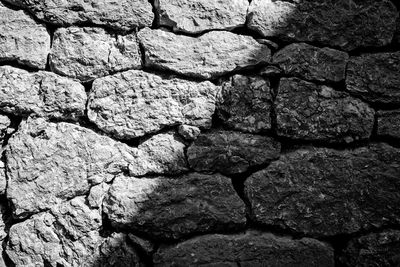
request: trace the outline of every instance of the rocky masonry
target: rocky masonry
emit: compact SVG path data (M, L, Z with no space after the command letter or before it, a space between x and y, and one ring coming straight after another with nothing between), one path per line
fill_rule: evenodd
M55 267L94 266L339 266L400 266L400 79L399 4L393 0L300 0L296 1L276 0L212 0L51 1L0 0L0 266Z

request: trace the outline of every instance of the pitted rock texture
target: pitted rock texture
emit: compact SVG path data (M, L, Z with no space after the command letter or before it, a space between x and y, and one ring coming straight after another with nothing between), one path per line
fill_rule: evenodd
M288 237L282 237L267 233L253 231L249 231L243 234L231 235L214 234L193 238L173 246L166 246L159 248L154 257L154 266L241 266L245 267L260 266L328 266L334 266L333 250L329 245L313 239L305 238L294 240Z
M34 14L39 19L45 22L59 26L82 25L88 25L89 24L105 26L120 31L127 31L135 29L139 27L151 26L154 16L151 4L146 0L121 0L117 1L111 0L89 0L85 1L73 0L55 1L57 0L5 0L5 1L23 8Z
M8 129L11 124L11 121L8 116L2 115L0 113L0 150L3 145L4 139L6 136L8 132ZM0 155L1 157L1 152Z
M387 0L324 0L320 1L306 0L293 1L257 0L253 0L250 5L248 13L248 27L256 31L266 37L276 37L287 41L306 42L315 42L332 47L338 47L346 51L349 51L361 47L378 47L388 45L392 40L396 27L396 20L398 16L397 10L391 1Z
M163 70L168 70L189 77L208 79L213 79L233 71L242 69L262 63L266 63L270 61L270 49L265 45L260 44L252 37L240 35L225 31L212 31L204 34L197 38L179 35L157 29L157 30L146 28L137 33L140 42L143 46L145 54L145 66L152 67Z
M184 124L206 128L210 128L212 118L215 108L216 96L218 92L219 88L207 81L201 82L193 82L171 77L167 78L141 71L135 71L134 70L95 80L90 93L88 107L88 117L93 122L102 130L120 139L128 139L137 137L161 130L166 127L180 124Z
M318 85L295 78L282 78L280 82L278 93L275 104L276 106L275 110L277 115L277 131L278 135L295 139L314 140L329 142L351 142L357 140L368 139L372 132L374 124L374 110L365 103L357 99L350 96L346 93L337 91L325 85Z
M7 185L6 174L5 166L4 162L0 160L0 195L6 194L5 193ZM2 154L1 152L0 157Z
M206 175L194 173L185 176L174 178L161 177L153 178L139 178L118 176L114 181L104 201L103 208L112 225L119 229L124 229L142 233L153 238L164 240L169 239L179 239L192 235L218 231L231 231L243 228L246 222L245 213L245 205L235 192L229 178L218 175Z
M180 125L178 129L178 131L181 136L187 140L191 141L197 139L198 136L200 135L201 131L198 127L194 126L186 125Z
M400 110L391 110L389 111L381 111L377 112L377 134L381 136L384 136L396 138L400 139Z
M227 2L224 0L197 0L193 1L177 0L156 0L156 7L159 13L159 25L172 27L176 31L181 31L191 33L200 33L207 30L229 30L240 26L244 26L246 21L247 9L250 3L246 0L234 0Z
M271 225L313 236L328 236L353 233L360 231L400 223L400 212L398 208L400 201L398 194L400 186L400 149L381 143L351 150L337 150L325 148L304 148L281 156L279 160L273 162L265 169L250 176L245 183L245 193L251 204L252 209L251 216L253 220L264 225Z
M56 73L83 81L89 81L99 77L102 77L115 72L131 69L137 69L141 68L141 55L139 49L139 45L135 34L129 34L124 36L107 33L104 29L84 27L85 28L71 27L69 28L60 28L55 31L53 41L50 57L50 68Z

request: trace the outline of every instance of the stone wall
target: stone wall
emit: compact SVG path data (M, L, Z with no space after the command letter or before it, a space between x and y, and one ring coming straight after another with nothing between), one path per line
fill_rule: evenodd
M0 0L0 214L1 266L297 266L400 266L400 22L397 1L383 0L230 0L117 0L60 1Z

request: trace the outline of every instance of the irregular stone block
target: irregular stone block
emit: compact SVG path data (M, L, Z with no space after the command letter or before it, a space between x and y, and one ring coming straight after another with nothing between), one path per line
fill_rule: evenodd
M8 131L7 131L9 126L11 125L11 121L7 116L3 115L0 114L0 150L3 145L3 142L6 135ZM1 158L1 154L0 152L0 156Z
M215 107L216 96L218 92L218 88L208 81L202 82L195 82L174 78L164 78L160 76L140 71L133 70L111 76L95 80L89 97L88 108L88 117L93 122L102 130L120 139L128 139L141 136L158 131L166 127L181 124L186 124L203 128L210 128Z
M400 110L389 110L387 111L378 111L377 114L378 121L377 130L377 134L381 136L386 136L396 138L400 138Z
M201 131L198 127L187 125L180 125L178 129L178 131L181 136L187 140L192 141L196 139L200 135Z
M5 165L3 161L1 159L0 162L0 195L2 195L6 193L7 182L6 175ZM0 157L1 157L3 153L0 153Z
M344 92L337 91L327 86L321 86L295 78L282 78L279 87L279 92L276 99L277 129L277 135L296 139L311 140L315 140L327 142L351 142L357 140L368 139L372 133L374 122L374 110L365 103L357 99L350 96Z
M346 51L361 47L378 47L386 45L391 42L395 29L395 25L398 14L395 6L388 0L364 0L366 1L330 0L317 1L309 0L291 1L259 0L255 0L251 2L248 13L248 27L256 31L265 37L277 37L288 41L293 40L299 42L314 42L333 47L338 47Z
M395 52L393 53L364 54L358 57L351 57L349 61L347 69L346 86L348 91L372 103L387 104L391 104L400 105L400 52Z
M95 208L99 209L102 208L102 203L104 198L108 191L110 187L110 185L106 183L102 183L92 186L90 189L89 195L87 197L87 205L91 208Z
M119 229L124 229L136 231L158 239L180 239L195 234L219 231L226 231L243 228L246 222L245 213L245 205L235 192L229 178L218 175L211 176L193 173L186 176L172 179L164 177L152 178L153 179L143 178L139 179L131 177L120 176L115 179L103 204L103 208L113 226Z
M140 42L143 46L145 54L145 66L152 67L163 70L169 70L184 76L207 79L213 79L231 72L237 70L253 66L262 63L267 63L270 59L270 49L265 45L260 44L251 37L240 35L225 31L215 31L209 32L197 38L174 34L160 30L154 30L146 28L137 33Z
M172 246L161 246L154 256L154 266L241 266L246 267L261 266L334 266L333 248L328 245L314 239L306 238L295 240L291 238L277 236L270 233L265 233L253 231L249 231L243 234L231 235L214 234L197 237Z
M349 57L348 54L340 51L328 48L319 48L303 43L295 43L287 46L275 53L273 57L272 62L279 65L283 69L286 74L300 77L305 79L321 81L338 82L345 79L346 66Z
M219 131L209 133L201 134L187 150L188 161L191 167L197 171L202 172L218 172L229 175L238 174L248 171L252 167L263 165L279 157L280 149L280 143L269 137L228 131Z
M245 183L245 193L251 204L251 218L260 224L284 228L304 234L315 236L328 236L353 233L363 230L373 229L388 225L394 225L400 222L399 198L400 178L400 150L383 143L352 150L337 150L325 148L304 148L281 156L279 160L272 162L269 167L250 176Z
M62 75L78 79L85 82L120 71L131 69L137 69L141 68L141 56L137 39L135 34L129 34L124 36L111 34L100 28L92 28L86 27L82 28L74 27L68 28L60 28L55 31L53 41L50 57L50 66L53 71Z

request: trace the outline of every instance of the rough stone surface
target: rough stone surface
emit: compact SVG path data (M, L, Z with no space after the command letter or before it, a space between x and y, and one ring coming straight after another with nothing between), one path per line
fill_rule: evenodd
M337 91L327 86L321 86L295 78L284 78L280 80L279 92L276 99L277 129L278 135L295 139L314 140L329 142L351 142L357 140L368 139L372 133L374 122L374 110L363 102L350 96L346 93Z
M280 143L269 137L229 131L218 131L214 132L201 134L187 150L188 161L191 167L197 171L204 172L218 172L230 175L242 173L247 171L253 167L265 164L279 157L280 149Z
M19 63L33 68L42 69L46 68L47 59L50 49L50 36L45 26L38 23L22 11L15 11L5 7L0 2L0 62L9 61L15 61Z
M69 28L60 28L55 31L53 41L50 57L50 68L56 73L78 79L85 82L119 71L141 68L141 56L137 39L135 34L129 34L124 36L111 34L100 28L83 28L71 27Z
M353 233L364 230L400 223L400 212L398 208L400 204L399 194L400 182L400 150L383 143L350 150L338 150L323 148L304 148L281 156L280 160L272 162L268 168L254 174L245 181L245 193L251 204L253 220L264 225L272 225L309 235L324 236Z
M219 118L223 121L225 125L232 129L246 132L255 133L264 132L271 129L271 114L273 101L272 92L269 81L258 76L252 76L234 75L227 81L222 84L221 94L218 99L217 106L217 113Z
M388 0L327 0L319 1L307 0L293 1L255 0L251 2L248 13L248 27L256 31L266 37L273 37L300 42L315 42L334 47L338 47L347 51L360 47L377 47L386 45L391 42L396 26L396 21L398 14L394 5Z
M128 31L140 27L151 26L154 18L151 4L146 0L121 0L117 1L111 0L88 0L84 1L74 0L66 0L62 1L50 0L5 0L5 1L28 10L41 20L59 26L64 26L88 24L105 26L111 28L122 31Z
M344 80L345 78L346 65L349 57L348 54L340 51L328 48L319 48L303 43L295 43L287 46L275 53L273 57L272 62L279 65L283 69L286 74L300 77L308 80L312 80L334 82L338 82Z
M250 3L246 0L234 0L227 2L223 0L197 0L193 1L177 0L157 0L156 2L157 9L159 13L159 24L165 26L173 27L174 31L181 31L191 33L199 33L208 30L229 30L244 25L246 21L247 9Z
M180 125L178 129L179 134L184 138L187 140L191 141L197 139L198 136L200 135L201 131L198 127L187 125Z
M4 204L0 204L0 241L2 245L1 247L0 245L0 267L7 267L5 260L4 253L3 244L8 234L6 228L7 228L5 222L8 218L7 217L6 211L6 207Z
M372 103L400 105L400 52L395 52L393 53L387 53L367 54L357 57L351 57L348 64L347 71L346 86L348 91Z
M106 183L102 183L92 186L90 189L89 195L87 197L87 205L91 208L101 209L102 207L103 200L108 191L110 187L110 185Z
M9 117L0 114L0 152L3 145L4 139L6 135L8 132L8 127L10 126L11 122L9 118ZM0 153L0 158L1 156L1 151Z
M31 73L23 70L8 66L0 66L0 110L4 112L11 113L15 115L24 115L31 114L58 119L76 119L84 114L87 98L84 87L77 82L57 75L53 73L42 71Z
M270 49L265 45L260 44L251 37L240 35L225 31L211 31L197 38L179 35L159 30L153 30L146 28L137 33L140 42L143 46L145 53L145 66L159 69L172 71L176 73L190 77L209 79L215 78L230 72L270 61Z
M152 255L155 249L155 245L150 241L136 236L132 234L128 234L129 240L142 251L143 251L148 255Z
M140 71L133 70L111 76L95 80L89 97L88 110L88 117L93 122L102 130L120 139L128 139L145 135L146 134L158 131L166 127L180 124L184 124L206 128L210 128L215 106L216 96L218 92L218 87L207 81L203 82L196 82L188 81L176 78L164 78L160 76Z
M378 121L377 130L377 134L383 136L391 137L400 139L400 110L392 110L388 111L381 111L377 112Z
M0 162L0 195L6 194L5 193L7 184L6 175L5 165L3 161L1 159ZM2 153L0 153L0 158L2 155Z
M328 245L313 239L305 238L294 240L288 237L281 237L268 233L249 231L244 234L232 235L225 235L219 234L203 236L191 239L170 247L165 246L160 248L154 256L154 266L241 266L245 267L260 266L328 266L334 266L333 249Z
M218 175L211 176L193 173L186 176L173 179L164 177L139 179L131 177L120 176L115 179L111 188L104 201L104 210L113 226L119 229L133 230L158 239L178 239L197 234L218 231L226 231L243 228L246 221L245 214L245 206L241 199L236 195L229 178Z

